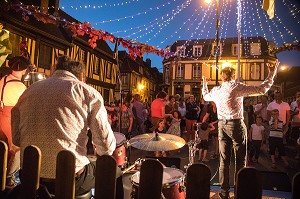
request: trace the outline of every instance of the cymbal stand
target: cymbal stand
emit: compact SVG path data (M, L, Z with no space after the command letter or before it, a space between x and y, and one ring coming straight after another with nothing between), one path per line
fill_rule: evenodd
M199 140L198 135L200 125L197 123L195 123L194 126L195 134L195 138L194 140L190 140L188 143L189 151L189 161L188 165L187 165L183 167L187 170L193 163L194 165L194 158L196 154L196 151L200 150L198 149L197 148L197 144L201 143L200 142L200 138Z

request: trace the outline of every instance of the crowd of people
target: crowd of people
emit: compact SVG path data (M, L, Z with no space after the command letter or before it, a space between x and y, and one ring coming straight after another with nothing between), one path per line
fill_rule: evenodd
M273 78L276 71L275 66L269 66L269 77L259 86L250 86L234 81L235 69L228 67L221 70L222 86L217 86L208 92L206 77L203 77L202 99L196 99L192 94L187 97L178 94L172 96L163 91L158 92L153 102L143 101L140 95L128 93L119 101L111 103L104 102L102 96L96 90L84 83L84 65L65 56L58 58L55 71L50 78L33 84L27 88L20 79L31 65L27 58L20 56L11 59L8 64L12 70L11 74L2 78L0 82L1 103L0 120L0 138L7 143L9 148L7 185L15 186L15 174L19 168L25 147L33 144L39 147L43 152L41 173L42 179L55 179L55 161L58 151L66 149L72 151L76 159L76 194L83 194L94 186L95 163L86 158L87 153L86 144L88 140L87 133L91 132L95 151L98 155L107 154L111 155L116 147L116 139L113 132L118 132L124 135L128 140L137 135L148 133L167 133L182 137L188 142L196 137L200 138L198 159L206 163L211 159L220 158L220 165L219 172L221 187L220 198L228 198L229 184L229 166L232 147L236 152L236 172L246 165L246 161L258 162L260 153L264 145L270 155L272 168L276 168L276 156L278 152L286 168L289 167L284 146L285 142L292 142L298 150L294 159L299 159L300 151L299 145L300 119L300 92L296 92L296 100L290 104L283 101L281 93L277 91L271 96L265 96L273 82ZM255 106L247 95L256 94L262 95ZM209 139L212 140L212 155L207 157ZM155 156L167 156L166 151L156 152ZM122 190L122 179L118 178L119 185L117 189ZM122 191L116 193L122 198ZM200 129L195 129L196 125Z

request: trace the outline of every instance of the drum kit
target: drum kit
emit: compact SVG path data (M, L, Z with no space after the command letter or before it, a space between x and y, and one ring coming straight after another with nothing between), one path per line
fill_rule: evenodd
M186 144L185 140L181 137L170 134L161 134L155 133L137 135L129 140L126 140L126 136L118 132L114 132L116 139L117 145L115 150L113 153L113 157L116 159L117 165L123 169L123 174L124 194L125 198L132 198L136 199L137 192L139 185L140 173L139 169L141 165L145 158L139 158L131 165L128 164L128 158L126 155L126 148L133 147L137 149L148 151L168 151L180 149L182 147ZM163 174L163 182L162 186L163 188L162 193L165 198L170 199L181 199L185 198L185 189L184 185L185 173L181 170L174 168L168 167L164 167ZM196 132L195 140L191 140L188 144L189 148L189 164L183 168L187 169L193 163L196 150L196 146L199 142L198 136Z

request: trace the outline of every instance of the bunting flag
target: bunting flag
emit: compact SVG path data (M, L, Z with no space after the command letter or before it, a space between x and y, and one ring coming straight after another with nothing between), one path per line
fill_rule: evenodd
M270 19L274 18L275 6L275 0L263 0L262 4L262 8L266 11L269 16L269 20Z

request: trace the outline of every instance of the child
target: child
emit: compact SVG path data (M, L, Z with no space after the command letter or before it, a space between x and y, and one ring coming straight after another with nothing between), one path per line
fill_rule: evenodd
M257 118L256 116L256 123L251 125L250 130L250 132L249 139L253 146L252 150L250 150L250 154L249 156L251 162L252 158L254 163L258 161L259 154L262 147L262 142L264 135L264 133L265 129L263 125L262 127L262 121L263 121L262 117L258 116ZM255 158L253 160L254 153L255 154Z
M178 136L182 135L181 134L180 124L181 120L180 117L181 119L181 115L179 111L175 110L174 112L173 110L172 116L173 114L173 118L169 128L167 131L168 134L172 134Z
M206 162L210 161L206 158L208 147L208 142L209 132L214 130L216 128L213 126L209 126L209 124L205 123L205 122L201 124L200 129L198 133L198 137L200 138L199 149L199 156L198 160L200 161L202 157L202 161L204 162ZM202 153L203 151L203 155Z
M285 167L289 167L285 154L285 151L283 143L283 138L285 135L287 131L287 128L283 129L283 121L279 120L279 113L278 109L274 109L271 114L272 116L270 123L270 130L269 141L270 153L272 162L272 166L270 166L274 169L276 168L275 159L275 150L277 147L280 156L284 163Z
M158 122L158 128L156 128L153 132L153 134L159 133L158 134L162 133L166 133L165 127L165 123L164 119L159 119ZM166 153L167 152L163 151L161 153L158 151L156 151L155 150L154 155L157 157L161 156L166 157Z

